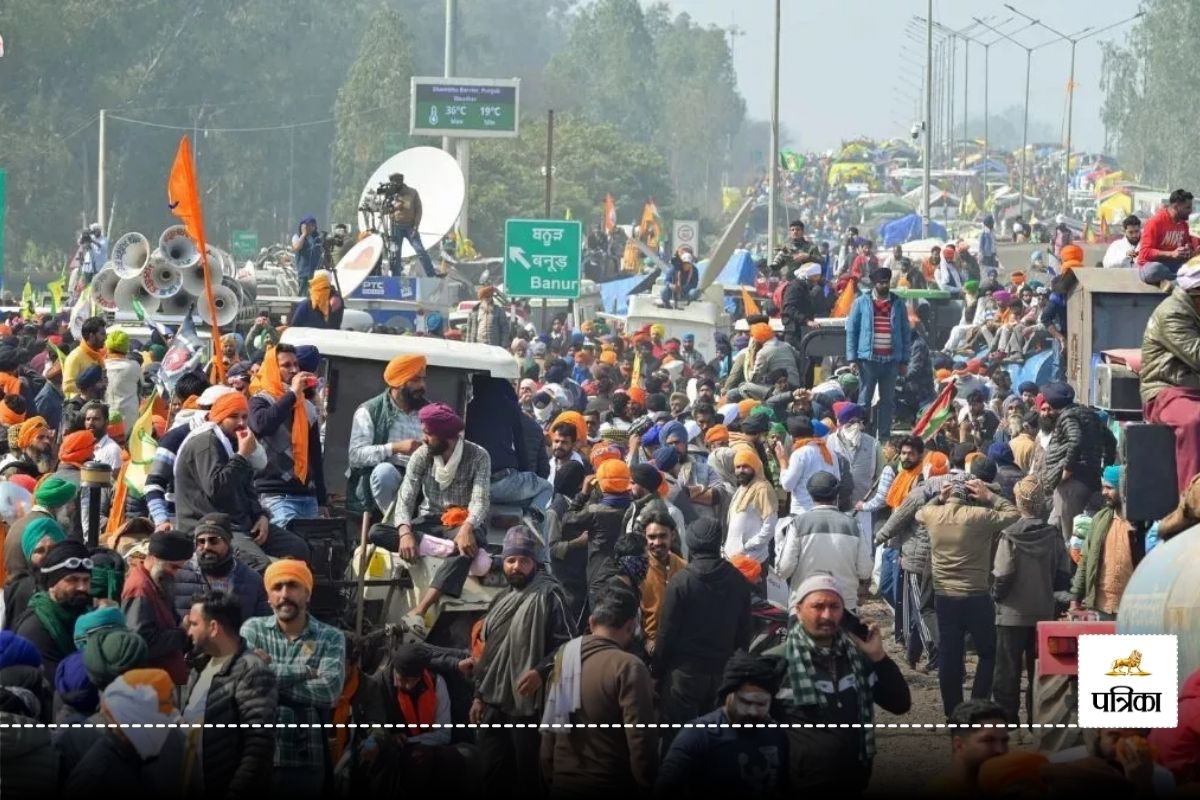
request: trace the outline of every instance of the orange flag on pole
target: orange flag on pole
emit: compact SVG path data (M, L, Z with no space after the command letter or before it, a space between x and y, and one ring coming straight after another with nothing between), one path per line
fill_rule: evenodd
M218 379L223 384L225 377L225 369L219 354L220 333L217 318L210 268L204 234L203 214L195 174L195 169L189 139L185 134L181 139L169 177L167 187L168 205L173 214L180 218L200 252L206 299L211 324L211 345Z
M844 318L848 316L852 306L858 295L858 285L856 281L850 280L839 296L834 305L830 315L833 318Z
M762 313L757 302L747 289L744 286L741 291L744 309L744 314L747 316L758 315Z
M611 193L606 193L604 204L604 212L603 229L606 234L611 234L616 226L616 215L615 202Z

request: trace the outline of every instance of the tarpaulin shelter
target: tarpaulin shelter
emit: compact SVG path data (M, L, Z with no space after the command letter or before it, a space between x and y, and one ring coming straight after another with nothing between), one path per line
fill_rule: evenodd
M882 246L888 248L911 241L919 239L924 235L921 214L913 213L885 224L878 229ZM929 224L929 234L944 240L947 236L947 232L944 226L931 220Z
M736 249L717 277L717 283L727 287L747 286L754 287L758 274L753 259L749 251L742 249Z

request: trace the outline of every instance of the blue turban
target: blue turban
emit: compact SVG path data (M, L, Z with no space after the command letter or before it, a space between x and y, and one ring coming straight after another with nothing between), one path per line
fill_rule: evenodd
M1102 482L1107 485L1113 488L1119 488L1122 475L1123 467L1118 465L1109 465L1103 470L1102 477Z
M13 631L0 631L0 669L21 665L41 668L43 661L39 650L31 641L12 632Z
M819 420L813 419L811 422L813 430L813 435L819 438L827 436L830 432L829 427Z
M309 214L303 217L300 221L300 225L309 224L316 224L316 219L314 215Z
M583 333L579 331L576 331L571 334L571 344L574 346L582 346L585 341L585 337Z
M1009 444L1005 442L994 442L989 447L986 454L988 458L1000 465L1014 465L1014 456Z
M673 436L686 443L689 439L685 426L677 421L670 421L661 426L658 437L660 443L666 445Z
M544 378L544 383L553 383L560 384L570 375L570 371L566 363L559 359L546 367Z
M90 680L83 662L83 652L75 651L58 664L55 674L55 690L65 704L81 712L91 714L99 708L100 697L98 689Z
M1075 393L1073 388L1068 384L1064 382L1055 382L1046 386L1042 392L1045 402L1053 409L1060 410L1065 408L1073 402L1075 398Z
M860 405L853 403L846 403L837 414L837 421L839 425L845 425L855 419L865 419L866 415L864 409Z
M661 447L655 451L653 459L656 467L661 471L666 472L678 465L679 461L679 452L673 447Z
M660 428L657 426L652 426L642 435L641 440L642 445L656 445L660 444Z
M320 361L320 355L319 351L316 347L309 345L301 345L296 347L296 355L299 368L303 371L308 372L316 372L319 367Z
M76 378L76 384L79 389L86 390L95 386L103 379L104 373L100 366L94 364L89 366L78 374Z
M1018 388L1018 392L1022 394L1026 393L1037 394L1039 393L1039 388L1037 384L1031 381L1021 382Z

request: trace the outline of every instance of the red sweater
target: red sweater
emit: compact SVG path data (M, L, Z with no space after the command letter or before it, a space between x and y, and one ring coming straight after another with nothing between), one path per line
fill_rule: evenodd
M1187 243L1194 249L1200 249L1200 239L1191 236L1187 221L1175 221L1169 209L1161 208L1143 226L1138 252L1138 265L1150 262L1173 261L1178 260L1168 254Z

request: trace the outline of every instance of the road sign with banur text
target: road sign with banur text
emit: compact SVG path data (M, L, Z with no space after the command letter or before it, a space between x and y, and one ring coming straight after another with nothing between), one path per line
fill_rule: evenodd
M578 221L510 219L505 223L504 270L505 293L512 297L577 299L580 293L582 224Z

